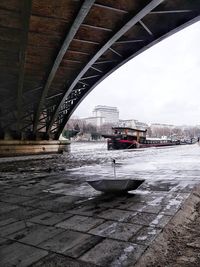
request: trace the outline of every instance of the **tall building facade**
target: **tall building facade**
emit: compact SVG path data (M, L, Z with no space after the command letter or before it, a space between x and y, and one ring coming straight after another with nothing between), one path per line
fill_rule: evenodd
M105 121L104 117L87 117L89 118L84 118L84 120L87 124L91 124L97 126L98 127L102 126L105 122Z
M117 107L114 107L106 106L99 105L95 107L93 111L93 116L96 117L103 117L104 119L104 123L110 123L115 124L119 122L119 109L118 111Z

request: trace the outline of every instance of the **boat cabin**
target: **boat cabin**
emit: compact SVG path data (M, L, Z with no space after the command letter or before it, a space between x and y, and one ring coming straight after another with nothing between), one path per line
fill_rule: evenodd
M113 133L113 134L115 137L119 137L120 139L132 141L134 140L139 143L144 143L146 139L146 136L147 130L136 129L125 127L112 127Z

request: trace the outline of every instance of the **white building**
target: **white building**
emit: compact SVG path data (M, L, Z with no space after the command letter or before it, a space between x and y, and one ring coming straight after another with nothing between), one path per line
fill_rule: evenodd
M175 128L175 126L171 124L167 124L157 123L152 123L151 126L151 128L167 128L171 129Z
M99 105L95 107L93 111L93 116L96 117L103 117L104 119L104 123L106 123L117 124L119 121L119 112L117 108L115 107L105 106Z
M129 120L119 120L119 122L118 126L121 127L127 127L135 129L139 129L144 130L148 128L148 124L141 122L137 121L139 120L131 119L127 119Z
M85 123L94 125L98 127L99 127L105 123L105 118L103 117L90 117L82 119L86 122Z

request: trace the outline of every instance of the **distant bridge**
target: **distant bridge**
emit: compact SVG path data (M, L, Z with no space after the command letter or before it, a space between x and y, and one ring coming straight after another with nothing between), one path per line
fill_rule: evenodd
M94 87L114 71L128 61L163 39L199 20L200 10L200 0L95 0L48 0L44 1L38 0L0 0L0 139L4 139L8 135L14 139L34 140L39 139L57 139L71 115L84 98L92 91Z

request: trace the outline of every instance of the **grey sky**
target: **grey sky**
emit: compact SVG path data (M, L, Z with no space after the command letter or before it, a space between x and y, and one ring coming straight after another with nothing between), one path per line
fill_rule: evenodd
M88 116L92 116L92 111L95 105L106 105L118 107L121 119L136 119L148 123L152 122L169 123L179 125L183 124L192 125L200 124L200 22L198 22L175 34L149 49L127 63L112 74L94 89L85 99L80 105L74 114L82 118Z

